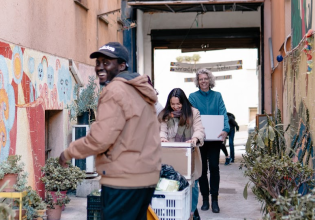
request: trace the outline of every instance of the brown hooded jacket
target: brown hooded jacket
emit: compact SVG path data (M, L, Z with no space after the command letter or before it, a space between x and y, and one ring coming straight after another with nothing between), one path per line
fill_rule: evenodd
M161 155L159 129L159 123L157 119L154 105L157 100L156 94L154 90L148 83L147 77L134 73L122 72L115 77L109 85L102 89L99 99L96 121L91 125L89 135L71 143L64 153L67 159L75 158L80 159L91 155L95 155L95 164L97 172L101 175L100 183L107 186L119 188L132 188L153 187L158 183L161 165Z

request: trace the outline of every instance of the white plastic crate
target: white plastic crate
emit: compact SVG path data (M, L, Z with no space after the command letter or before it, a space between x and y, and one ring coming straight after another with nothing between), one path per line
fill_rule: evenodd
M171 192L159 191L155 191L155 192L152 199L151 206L159 218L161 220L188 220L190 217L191 208L190 193L190 185L183 190L184 191Z

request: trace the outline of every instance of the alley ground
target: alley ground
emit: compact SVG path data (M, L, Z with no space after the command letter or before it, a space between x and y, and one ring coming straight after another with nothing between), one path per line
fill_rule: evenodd
M247 181L239 167L241 159L241 155L245 152L245 148L244 144L247 136L247 131L245 131L236 133L235 142L236 146L235 147L236 161L232 165L226 166L224 164L225 157L221 151L220 162L220 173L221 175L220 186L219 205L221 210L219 214L213 214L210 208L208 211L201 211L200 208L202 204L202 198L200 194L199 198L198 209L202 220L209 220L207 219L216 220L258 220L262 219L260 211L260 203L256 200L250 190L249 191L248 199L246 201L243 197L243 190ZM62 220L87 220L87 212L86 210L87 202L86 198L81 198L72 196L70 203L62 213Z

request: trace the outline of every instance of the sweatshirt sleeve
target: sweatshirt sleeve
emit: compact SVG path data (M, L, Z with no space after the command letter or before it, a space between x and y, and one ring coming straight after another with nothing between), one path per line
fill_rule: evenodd
M197 108L195 98L194 99L193 94L190 94L189 97L189 101L194 108Z
M192 138L197 138L199 140L200 144L200 146L203 146L205 137L205 132L204 127L202 123L199 110L195 109L193 109L193 133Z
M229 119L227 115L227 113L223 99L221 94L219 92L219 115L224 115L224 126L223 131L227 132L228 134L230 130L229 122Z
M91 155L96 155L105 152L110 146L114 144L117 138L123 129L126 121L122 107L112 98L104 100L100 100L97 112L97 120L92 124L90 128L90 132L86 136L75 141L71 143L69 147L64 151L65 156L68 160L72 158L78 159L85 158Z

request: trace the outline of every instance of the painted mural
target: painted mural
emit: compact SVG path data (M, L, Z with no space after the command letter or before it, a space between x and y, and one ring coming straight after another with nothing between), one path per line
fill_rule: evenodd
M315 137L315 81L315 71L310 72L308 68L313 67L314 59L311 54L311 57L302 50L306 45L302 42L298 47L298 48L291 53L284 59L283 67L283 79L284 79L283 83L284 93L283 98L284 120L284 124L291 124L288 140L295 153L293 156L294 161L299 161L315 169L314 139ZM314 35L309 40L310 45L314 45Z
M69 64L68 60L49 55L8 43L0 42L0 160L4 160L11 154L22 154L22 160L26 165L29 176L28 184L40 191L43 187L39 180L41 172L40 169L45 163L45 110L63 110L72 99L73 89L74 84L72 76L69 71Z
M313 4L313 0L291 0L291 20L292 40L292 46L293 48L297 46L303 37L307 32L310 28L314 30L314 25L312 21L313 15L314 6Z

